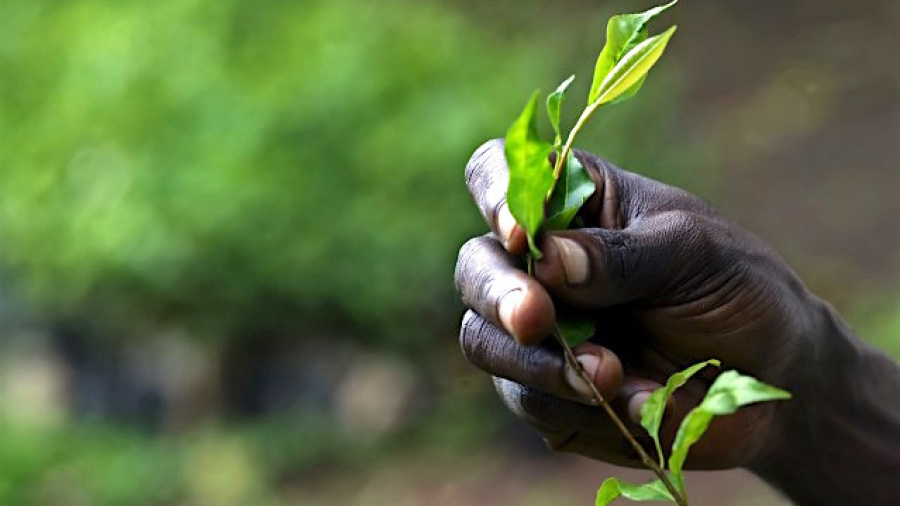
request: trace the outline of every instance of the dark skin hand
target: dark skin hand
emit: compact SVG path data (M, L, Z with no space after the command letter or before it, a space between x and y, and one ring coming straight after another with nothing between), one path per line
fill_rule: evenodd
M549 337L558 313L575 311L596 320L598 330L590 342L575 348L576 355L596 385L652 455L652 444L638 423L641 403L674 372L704 359L720 358L723 369L735 369L795 393L793 401L755 405L714 421L706 435L692 449L687 464L690 469L750 468L802 504L856 504L856 497L833 484L837 473L844 479L854 473L859 461L836 465L832 459L811 458L823 443L817 439L845 439L848 445L872 447L863 457L900 474L900 411L872 411L869 418L852 418L852 422L873 428L893 444L876 444L870 434L846 431L843 416L821 417L822 427L807 422L812 411L821 409L819 399L827 398L834 414L870 408L880 395L900 394L900 373L892 362L860 343L824 302L811 294L779 256L760 239L725 219L692 194L619 169L589 153L576 152L598 188L580 212L581 228L542 234L538 243L544 257L535 264L534 278L522 271L525 237L504 203L508 176L502 141L489 141L475 152L465 170L468 188L492 232L467 242L460 251L455 282L469 311L464 315L460 338L464 353L471 363L492 375L503 402L518 416L539 431L550 447L626 466L640 467L640 461L602 411L594 407L581 380L566 366L560 349ZM708 369L675 394L660 428L664 448L669 448L683 416L701 400L718 370ZM861 374L878 371L875 391L868 389L860 402L860 390L846 381L835 382L820 371L838 367ZM869 497L859 504L900 504L896 488L879 473L883 482L858 484L886 491L883 503ZM805 476L819 485L804 486L796 467L807 469Z

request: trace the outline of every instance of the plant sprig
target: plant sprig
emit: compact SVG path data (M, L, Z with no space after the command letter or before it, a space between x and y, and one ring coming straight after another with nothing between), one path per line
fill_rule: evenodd
M541 254L534 241L542 227L565 230L580 208L595 191L595 186L572 153L572 147L577 136L595 112L603 106L622 102L632 97L640 90L649 71L661 57L676 28L672 27L663 33L652 37L648 36L647 23L678 1L674 1L641 13L617 15L610 19L607 28L607 41L598 58L587 105L563 143L563 134L560 122L562 105L568 88L575 76L568 77L547 99L546 107L555 135L555 141L552 145L540 138L537 123L537 106L539 91L534 92L520 115L507 132L505 150L510 176L507 197L511 213L525 230L533 259L541 259ZM551 167L548 155L555 151L556 163ZM545 218L545 206L549 212Z
M733 414L741 407L760 402L791 399L790 393L730 369L718 375L699 405L689 412L682 421L672 445L668 461L669 475L682 499L687 502L687 495L683 474L683 466L691 448L705 433L713 417ZM658 432L668 400L676 390L686 384L688 379L706 366L719 366L718 360L710 360L694 365L672 375L665 386L655 390L641 408L641 424L648 432L656 443L658 455L662 468L664 455L660 446ZM595 506L606 506L621 495L635 501L666 500L676 502L675 498L659 479L640 485L626 484L615 478L607 478L598 491Z
M506 135L505 153L510 174L507 195L510 212L525 231L529 245L528 266L531 274L534 260L543 257L535 239L542 230L560 230L568 228L580 209L596 190L594 183L572 151L575 140L587 122L599 108L629 100L641 89L650 70L661 57L676 29L675 25L655 36L649 36L647 23L676 4L678 0L638 13L613 16L607 24L606 42L598 58L586 106L568 134L564 135L561 125L561 110L567 91L576 76L567 77L546 99L546 109L554 134L553 144L541 139L536 121L540 91L534 93ZM657 480L641 485L631 485L614 478L606 479L598 491L596 506L604 506L621 496L637 501L668 500L682 506L688 506L682 471L690 447L702 437L713 417L733 413L739 408L751 403L789 398L791 394L731 370L720 374L707 393L703 401L686 416L679 429L668 459L668 474L659 434L666 404L673 393L704 367L721 365L715 359L696 364L670 377L665 386L652 393L641 409L641 424L654 442L657 458L651 458L599 392L573 353L572 348L593 336L595 328L593 321L559 317L553 334L563 349L567 365L574 370L588 388L595 403L604 409L614 424L638 455L645 466L657 476ZM550 162L550 153L556 153L555 164Z

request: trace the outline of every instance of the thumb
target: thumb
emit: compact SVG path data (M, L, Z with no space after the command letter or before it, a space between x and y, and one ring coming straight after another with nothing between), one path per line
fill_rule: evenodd
M646 218L622 230L591 228L551 232L544 236L540 246L545 256L535 264L535 276L553 296L568 304L587 309L592 309L621 304L643 298L657 298L678 285L679 280L684 279L699 267L698 260L699 254L691 254L691 241L685 241L685 213L673 211Z

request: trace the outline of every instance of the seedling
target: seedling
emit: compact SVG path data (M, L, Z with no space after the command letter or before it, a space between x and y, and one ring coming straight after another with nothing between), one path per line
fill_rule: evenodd
M595 191L595 185L572 152L573 144L578 134L597 110L630 99L641 89L649 71L661 57L676 29L674 25L661 34L649 37L647 25L650 21L677 3L673 1L640 13L617 15L608 20L606 44L598 57L586 107L567 136L560 125L561 109L567 90L575 76L568 77L546 100L546 108L555 137L552 143L542 140L538 132L537 113L540 91L535 91L522 113L509 129L506 138L505 153L510 173L507 196L509 210L526 234L529 248L528 267L531 273L534 260L543 257L534 240L542 230L560 230L568 228L582 206ZM634 501L667 500L682 506L688 505L682 470L691 446L701 438L713 417L731 414L741 407L752 403L789 398L789 393L733 371L726 371L718 375L702 402L685 417L678 431L667 462L659 438L659 431L668 398L703 367L720 365L717 359L699 363L671 376L666 385L654 392L641 409L641 423L654 442L657 455L652 459L604 399L573 355L572 348L590 338L596 329L591 321L559 319L553 335L563 347L567 364L574 369L591 392L594 401L605 410L618 429L639 455L644 465L656 474L657 479L647 484L630 485L613 478L605 480L598 491L596 506L606 506L621 495ZM555 153L555 163L550 162L550 153Z

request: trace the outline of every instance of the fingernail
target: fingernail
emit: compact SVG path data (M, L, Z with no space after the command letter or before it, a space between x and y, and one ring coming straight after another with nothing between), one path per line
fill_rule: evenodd
M551 237L555 245L559 252L566 280L569 285L578 285L587 281L589 274L589 262L588 257L583 247L574 241L560 237Z
M516 333L513 324L513 319L517 308L524 297L524 292L520 289L516 289L509 292L502 297L498 303L498 315L502 324L507 331L514 336Z
M641 409L644 403L647 401L652 392L642 391L634 394L629 398L627 405L627 412L630 420L636 423L640 423L641 419Z
M497 214L497 224L498 232L504 242L507 242L510 238L517 224L516 220L512 215L507 204L505 203L499 207Z
M573 368L567 364L565 370L565 377L567 382L571 388L583 396L586 401L594 405L592 391L577 372ZM592 354L583 354L576 357L589 378L595 378L601 362L600 358L596 355Z

